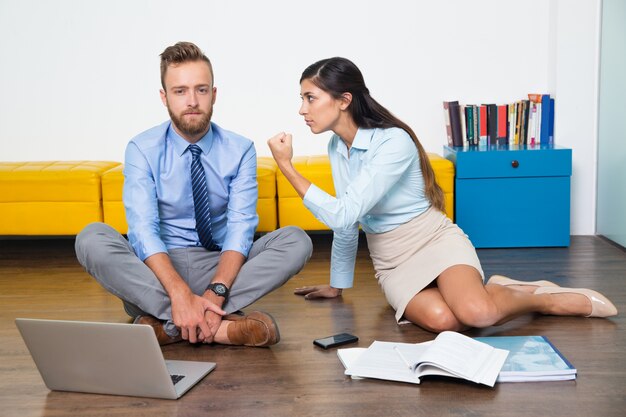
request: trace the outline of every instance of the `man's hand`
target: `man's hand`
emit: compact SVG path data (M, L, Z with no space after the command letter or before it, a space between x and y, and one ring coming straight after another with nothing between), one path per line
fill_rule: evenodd
M210 330L205 318L205 312L211 311L220 315L226 314L220 307L207 299L194 294L189 287L174 268L169 257L166 253L157 253L147 258L144 262L152 270L167 292L171 301L172 319L177 327L180 328L182 338L192 343L196 343L198 333L209 334Z
M207 333L201 329L198 335L198 340L204 343L212 343L219 328L221 324L223 316L210 310L205 311L204 320L208 326L209 332ZM211 304L219 307L223 304L224 300L222 297L218 296L211 290L207 290L202 297L207 300Z
M315 286L311 286L296 288L293 294L299 295L303 295L305 299L310 300L310 299L329 298L336 298L342 294L342 289L332 287L329 285L317 285Z
M227 314L223 310L205 298L196 295L188 291L172 297L172 317L176 326L180 328L182 338L189 341L190 343L194 343L205 338L198 339L198 334L207 335L213 335L214 333L206 319L206 314L210 312L215 315L219 315L221 322L221 315Z
M280 167L281 166L287 164L290 162L293 156L292 135L281 132L268 140L267 142L270 149L274 158Z
M198 340L204 343L212 343L219 328L222 322L223 316L215 313L215 312L208 310L205 313L205 322L207 323L210 333L206 334L201 330L198 335Z

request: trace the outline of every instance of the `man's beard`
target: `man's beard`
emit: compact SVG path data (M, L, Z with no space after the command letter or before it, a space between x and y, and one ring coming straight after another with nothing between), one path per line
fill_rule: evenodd
M189 110L187 110L180 115L180 117L173 113L168 104L167 109L172 121L181 133L192 136L207 132L212 115L212 106L209 110L208 113L206 113L197 108ZM191 120L185 120L184 115L188 113L197 113L201 113L199 120L195 121Z

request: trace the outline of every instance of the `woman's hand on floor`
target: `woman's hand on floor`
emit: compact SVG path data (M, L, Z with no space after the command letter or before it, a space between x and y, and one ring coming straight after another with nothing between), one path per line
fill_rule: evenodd
M314 286L311 286L296 288L293 294L305 296L303 297L308 300L312 299L329 298L336 298L342 294L342 289L334 288L329 285L318 285Z

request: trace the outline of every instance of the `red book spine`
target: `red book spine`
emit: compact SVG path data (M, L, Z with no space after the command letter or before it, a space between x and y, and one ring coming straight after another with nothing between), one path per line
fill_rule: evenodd
M483 105L482 104L479 108L480 117L479 124L480 140L479 144L482 145L486 145L487 143L487 134L488 136L487 127L487 106Z
M497 137L498 143L506 143L507 139L507 119L508 114L506 105L499 105L497 108L498 117L497 115Z

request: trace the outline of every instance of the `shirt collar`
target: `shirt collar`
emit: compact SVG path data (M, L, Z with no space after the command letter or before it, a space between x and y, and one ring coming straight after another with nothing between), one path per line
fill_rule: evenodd
M369 129L359 128L356 134L352 144L353 148L362 150L366 151L369 149L375 130L376 129Z
M187 150L190 143L180 136L173 127L171 121L166 134L168 140L172 143L177 154L181 157L186 150ZM210 150L212 146L213 140L213 123L210 123L209 129L205 135L196 143L202 150L203 154L207 154Z
M351 148L366 151L369 149L374 133L376 129L372 129L358 128L357 132L353 141ZM346 145L340 137L337 135L337 142L336 151L341 155L347 159L348 157L348 150Z

